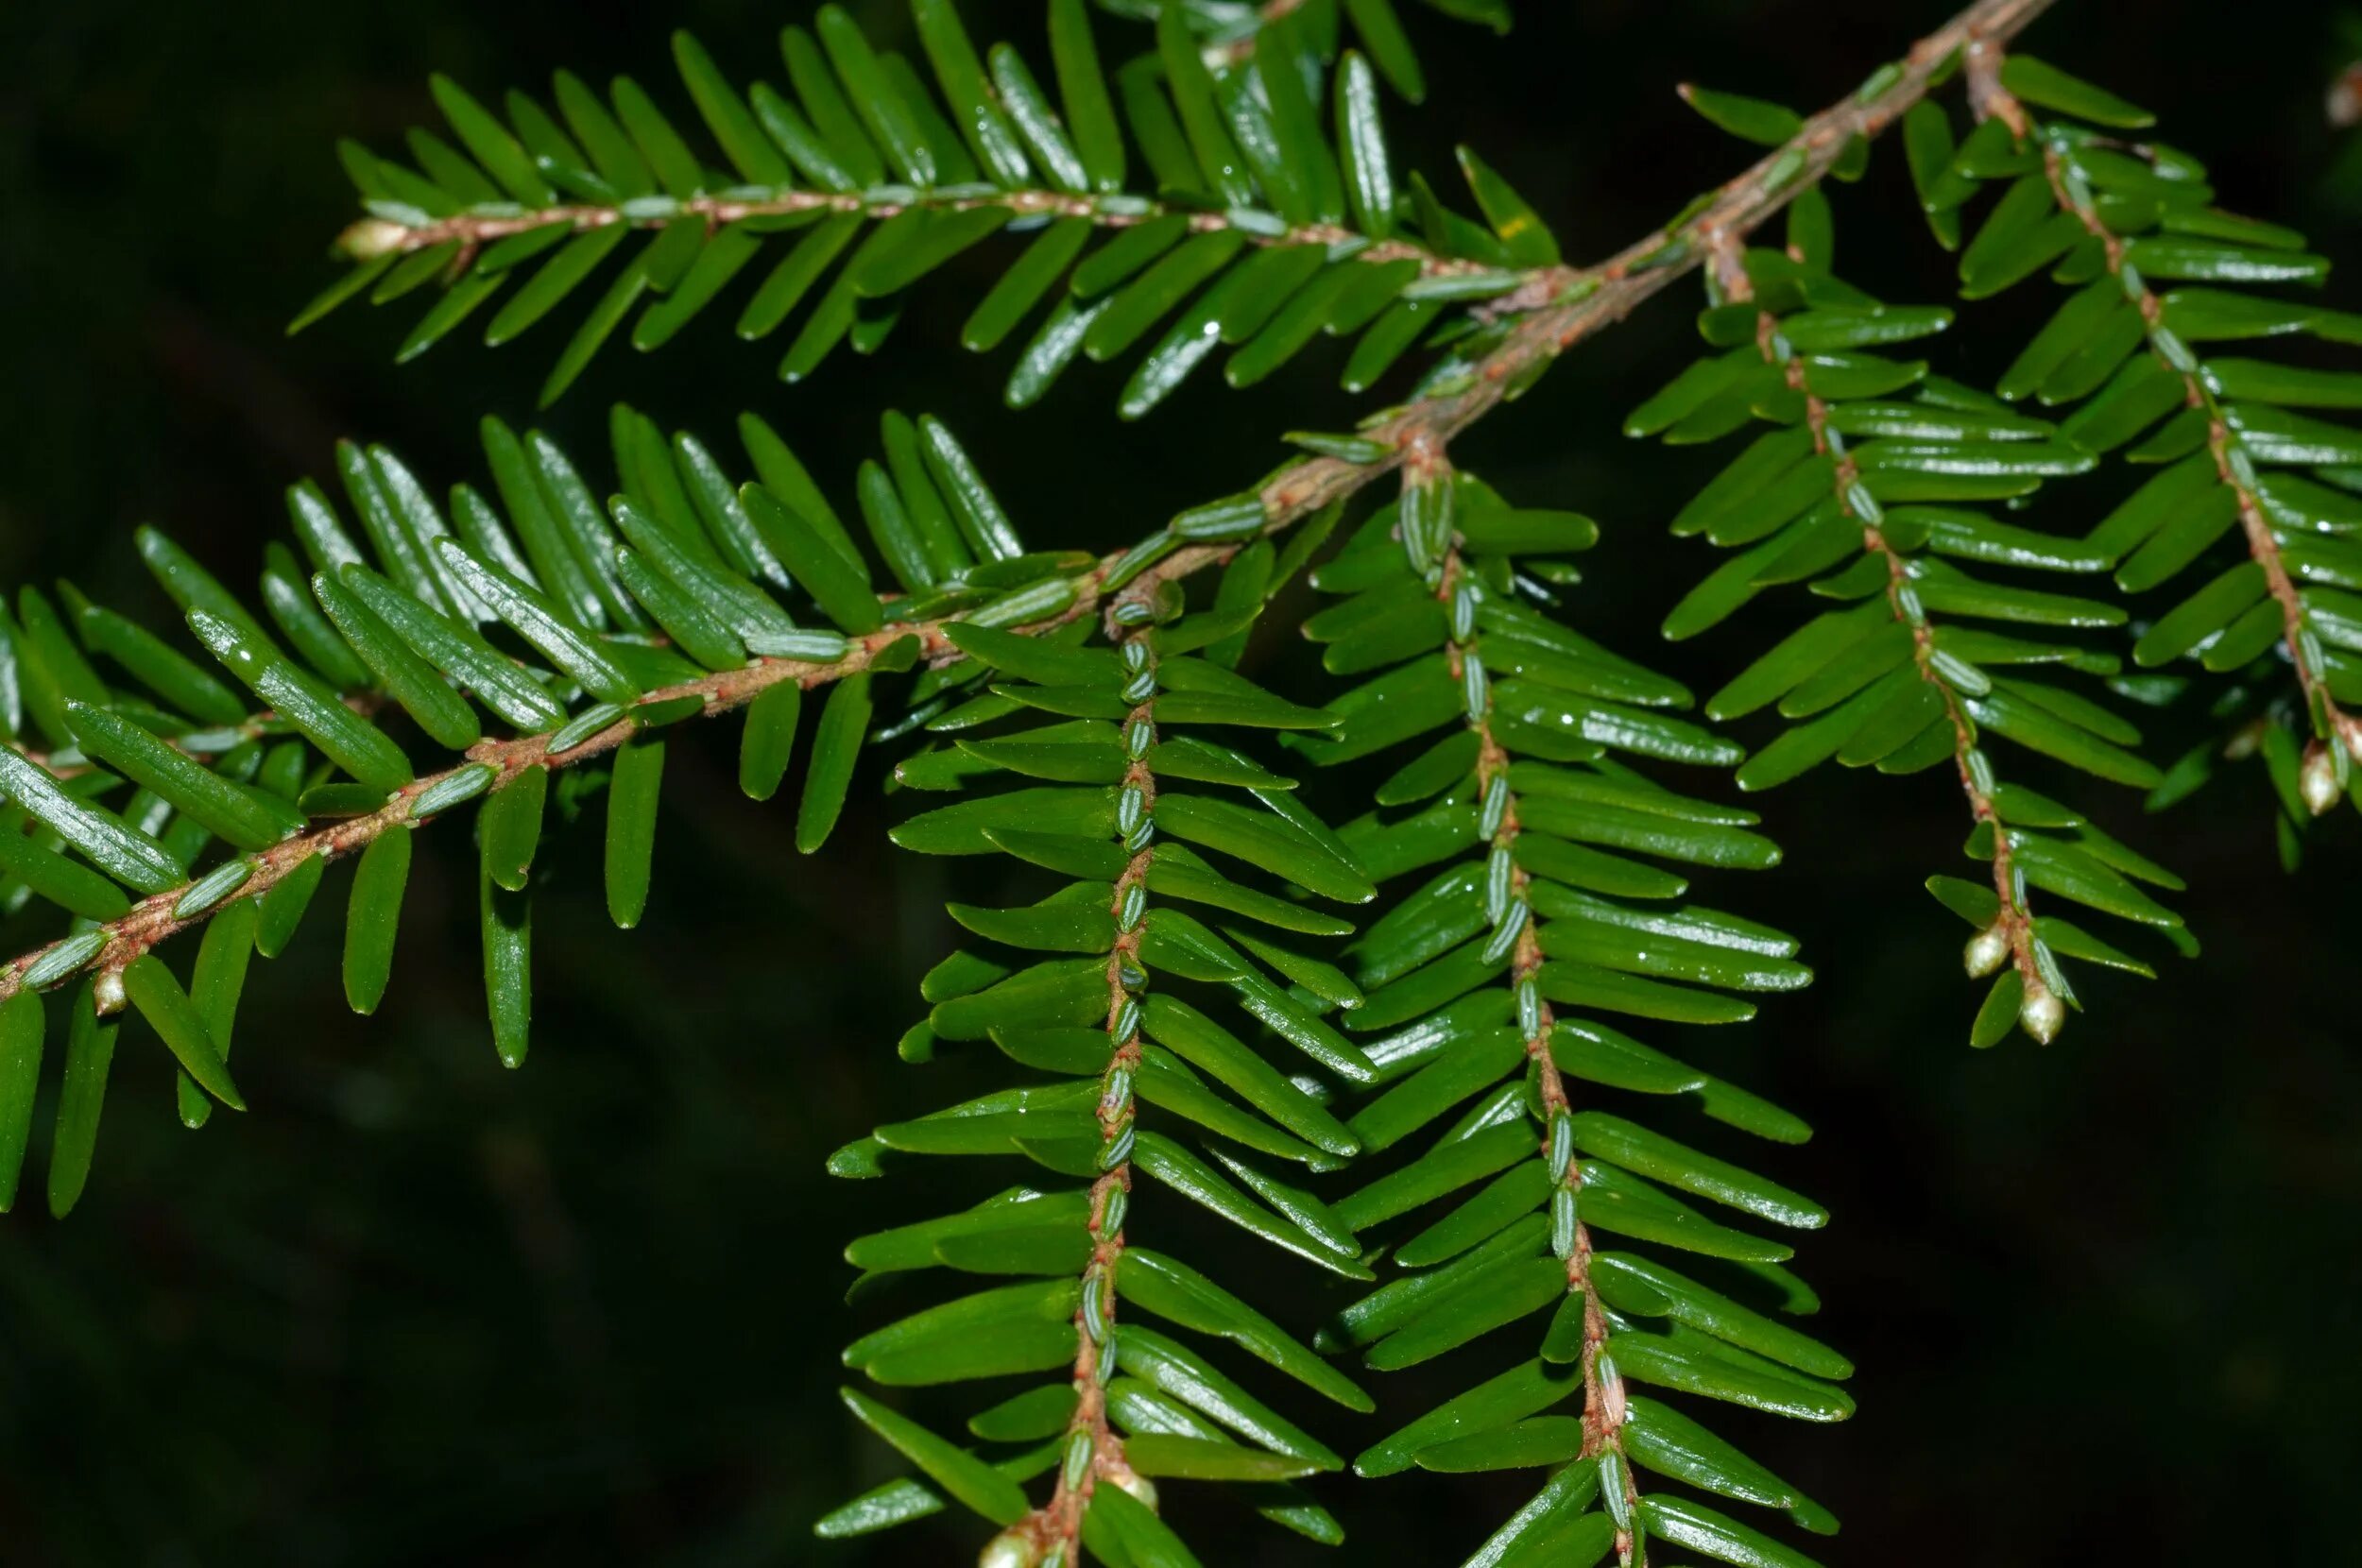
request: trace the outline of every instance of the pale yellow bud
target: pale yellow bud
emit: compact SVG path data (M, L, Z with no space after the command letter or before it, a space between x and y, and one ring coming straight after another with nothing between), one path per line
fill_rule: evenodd
M2324 814L2336 806L2342 793L2337 780L2333 760L2325 748L2316 742L2308 747L2300 776L2300 792L2306 808L2315 817Z
M2327 92L2324 108L2331 126L2341 128L2350 127L2362 122L2362 63L2348 67L2333 83Z
M2021 1005L2019 1019L2022 1029L2039 1044L2047 1045L2056 1037L2065 1019L2064 1004L2045 987L2037 982L2028 986Z
M122 973L119 969L110 968L100 972L95 978L94 984L94 1012L100 1016L107 1016L122 1011L126 1004L126 991Z
M1114 1474L1112 1477L1116 1484L1151 1510L1155 1511L1158 1505L1157 1490L1153 1481L1132 1471L1127 1467Z
M411 230L402 225L383 218L369 217L355 222L342 231L334 242L337 251L354 261L369 261L402 247Z
M1034 1568L1038 1559L1038 1551L1030 1539L1017 1531L1010 1529L993 1538L980 1554L979 1568Z
M2010 957L2011 944L2000 924L1996 923L1977 934L1966 946L1963 954L1964 966L1970 978L1982 978L1997 971Z

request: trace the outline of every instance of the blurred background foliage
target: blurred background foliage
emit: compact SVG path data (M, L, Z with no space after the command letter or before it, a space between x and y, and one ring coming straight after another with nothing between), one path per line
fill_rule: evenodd
M821 860L795 856L785 815L736 795L731 731L676 743L654 905L640 933L607 927L589 832L557 845L573 896L541 900L537 1049L522 1073L498 1068L482 1024L466 844L429 843L387 1004L368 1021L343 1011L331 920L255 978L239 1073L257 1112L184 1132L162 1052L126 1051L90 1194L63 1226L28 1206L0 1224L0 1558L12 1564L903 1563L963 1558L950 1529L825 1545L810 1521L893 1466L833 1398L844 1237L923 1206L915 1192L830 1184L822 1155L877 1120L950 1096L892 1057L920 974L947 946L944 870L885 845L895 802L869 787ZM2106 824L2185 872L2204 961L2102 992L2055 1047L1969 1053L1957 921L1917 890L1965 827L1949 782L1823 775L1762 803L1789 864L1724 896L1803 935L1822 980L1700 1058L1806 1114L1823 1135L1776 1169L1838 1215L1799 1261L1830 1304L1822 1328L1862 1365L1850 1427L1743 1434L1847 1521L1832 1560L2038 1564L2335 1552L2361 1450L2362 1235L2355 822L2325 822L2293 880L2276 865L2265 782L2249 768L2159 822L2120 797ZM335 436L384 439L437 485L476 474L475 417L524 417L555 341L488 352L456 342L396 371L394 320L356 309L289 343L281 325L332 273L323 246L351 212L332 138L393 146L439 67L477 91L628 70L670 89L666 29L693 27L739 77L776 71L773 30L806 8L730 0L77 2L0 7L0 582L72 577L99 598L161 612L128 548L135 522L162 521L228 576L250 580L290 480L326 473ZM1245 396L1203 378L1143 426L1114 419L1115 366L1070 374L1040 411L999 407L1004 366L950 346L990 261L925 285L885 352L788 388L712 315L664 355L606 354L545 426L595 453L612 398L717 438L741 406L762 411L841 492L884 406L937 411L962 432L1036 543L1109 548L1271 465L1281 427L1342 428L1353 406L1308 366ZM1417 167L1470 142L1535 201L1577 258L1604 254L1747 160L1672 95L1685 77L1814 108L1944 16L1942 0L1529 0L1507 41L1421 15L1430 104L1390 116ZM2354 48L2351 20L2311 1L2067 0L2033 35L2041 53L2156 109L2238 209L2303 226L2343 264L2336 302L2362 303L2362 155L2323 116L2322 93ZM1592 511L1607 530L1569 606L1583 629L1709 688L1770 635L1739 629L1664 651L1653 626L1707 558L1663 534L1699 460L1618 437L1620 415L1681 362L1694 292L1678 291L1583 350L1456 454L1527 502ZM1340 1562L1456 1561L1522 1491L1515 1475L1322 1483L1354 1536ZM1837 192L1846 275L1898 300L1949 297L1890 148L1865 183ZM1938 347L1953 372L1988 383L2047 301L2002 298ZM1208 1563L1318 1560L1242 1512L1192 1527ZM2080 533L2112 499L2090 484L2054 486L2038 520ZM1033 42L1037 6L970 0L979 32ZM875 37L907 33L899 3L855 4ZM1252 656L1279 682L1300 654L1281 637ZM2197 733L2166 720L2150 749L2167 758ZM1419 1396L1407 1377L1385 1389L1396 1420Z

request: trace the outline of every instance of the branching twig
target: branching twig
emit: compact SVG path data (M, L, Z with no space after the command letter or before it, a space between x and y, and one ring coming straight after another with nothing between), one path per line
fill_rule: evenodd
M1477 365L1466 385L1413 402L1365 434L1391 446L1396 456L1371 466L1325 457L1288 471L1265 494L1272 503L1314 509L1368 483L1372 469L1391 467L1416 439L1447 440L1523 386L1553 358L1631 313L1637 305L1702 264L1723 236L1742 236L1776 214L1803 190L1823 177L1854 136L1875 137L1928 94L1934 76L1957 51L1980 49L2011 37L2050 6L2054 0L1977 0L1874 77L1875 93L1859 93L1812 116L1796 135L1675 222L1636 242L1601 264L1544 269L1521 291L1494 303L1525 312L1505 341Z
M331 859L356 851L389 829L412 824L418 798L462 770L488 764L496 769L490 788L498 789L528 766L565 768L596 758L623 744L639 727L629 714L559 753L550 746L563 727L506 740L485 740L469 748L461 764L404 785L378 810L308 829L248 857L253 870L231 897L183 917L174 912L187 885L145 898L123 916L95 928L107 940L84 967L118 973L155 945L205 920L231 902L263 895L317 854ZM895 644L916 637L921 660L945 664L960 656L943 630L956 616L927 621L895 622L853 641L842 658L826 662L770 657L646 693L642 702L655 706L686 697L703 698L702 717L745 707L766 689L791 680L810 689L870 670ZM1069 580L1075 598L1064 610L1018 630L1043 633L1095 611L1104 598L1105 579L1123 555L1119 552ZM1187 546L1131 581L1142 591L1231 558L1241 545ZM15 994L25 971L59 944L53 943L23 955L0 974L0 1001Z
M1502 341L1458 384L1409 403L1365 433L1389 450L1369 463L1323 456L1289 467L1262 489L1266 533L1281 531L1397 468L1412 452L1440 452L1446 442L1531 382L1556 357L1700 264L1725 237L1744 234L1775 214L1801 191L1823 177L1853 136L1875 136L1927 94L1934 75L1957 50L1980 48L2014 35L2052 0L1977 0L1854 95L1810 118L1796 136L1676 221L1591 268L1543 268L1515 300L1524 311ZM186 887L145 898L120 919L97 927L107 940L91 962L111 973L232 901L265 893L315 854L332 857L355 851L390 828L410 824L417 797L458 768L407 785L376 812L311 828L251 857L255 869L234 895L183 919L173 912ZM789 679L813 688L869 669L885 649L908 635L920 638L922 658L944 663L957 656L942 630L948 619L890 626L856 640L844 658L829 663L769 658L647 694L651 702L699 695L707 716L743 707L763 690ZM477 743L465 765L491 763L502 782L528 765L570 766L611 751L634 732L628 717L557 755L548 749L554 732ZM1184 546L1131 582L1152 586L1229 560L1240 544ZM1099 608L1108 576L1128 553L1117 553L1072 579L1076 601L1058 615L1022 630L1044 631ZM0 1001L14 994L26 968L58 944L25 954L0 973ZM553 209L579 213L585 227L623 220L616 208ZM796 194L794 200L836 202L839 198Z

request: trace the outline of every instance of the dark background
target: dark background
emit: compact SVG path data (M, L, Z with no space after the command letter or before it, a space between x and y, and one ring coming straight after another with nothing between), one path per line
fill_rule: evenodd
M893 1467L834 1401L845 1236L925 1208L911 1191L830 1183L821 1157L880 1117L972 1090L894 1062L919 973L946 948L942 872L884 845L892 804L866 786L822 858L795 857L785 811L737 797L731 733L676 743L655 901L642 932L613 932L598 906L594 831L560 841L560 884L540 900L537 1048L522 1073L499 1070L482 1026L467 861L456 842L421 855L393 994L373 1020L348 1015L335 988L337 875L295 950L250 981L238 1070L256 1113L182 1131L161 1051L128 1031L91 1191L64 1225L28 1199L0 1228L0 1559L11 1563L906 1562L962 1559L975 1535L930 1526L841 1546L810 1541L815 1515ZM1830 1303L1820 1327L1859 1361L1860 1416L1828 1432L1714 1414L1847 1519L1831 1561L2023 1564L2335 1554L2356 1460L2357 1150L2355 823L2341 810L2285 877L2252 769L2161 821L2083 781L2110 826L2179 866L2208 956L2147 984L2089 975L2091 1009L2054 1046L1970 1053L1957 922L1917 890L1928 871L1960 871L1960 801L1940 772L1901 782L1828 771L1763 803L1788 865L1709 896L1796 929L1823 979L1734 1037L1674 1043L1814 1119L1823 1136L1766 1162L1838 1216L1799 1260ZM81 4L0 7L0 582L72 575L102 600L159 612L128 543L138 520L163 522L232 580L249 581L291 479L322 476L338 435L386 440L436 486L479 474L475 417L523 418L556 346L547 330L497 353L456 340L397 371L398 314L352 309L291 343L281 326L334 272L322 247L351 211L331 140L351 133L391 152L442 67L486 96L565 64L594 79L630 69L677 107L664 29L692 26L738 78L778 72L772 29L806 8L731 3ZM985 273L928 283L886 351L783 389L717 311L661 356L612 347L546 426L593 454L614 397L726 444L736 409L762 411L841 496L885 405L950 417L1036 542L1107 548L1270 466L1272 431L1352 418L1320 355L1251 395L1199 382L1146 425L1113 418L1114 370L1076 374L1029 415L998 407L1008 352L978 361L949 347ZM1390 117L1412 162L1435 171L1466 140L1532 196L1579 260L1610 251L1745 160L1671 95L1685 77L1817 106L1943 18L1926 1L1530 0L1510 40L1417 15L1435 93ZM2168 135L2212 161L2227 203L2306 227L2331 254L2362 255L2320 91L2345 59L2335 11L2316 4L2067 0L2033 46L2165 112ZM1621 442L1620 414L1681 363L1693 291L1680 290L1582 351L1458 453L1527 502L1592 511L1607 532L1570 609L1588 632L1709 689L1795 611L1665 650L1654 622L1708 561L1662 527L1707 459ZM1361 1563L1457 1561L1532 1484L1322 1482ZM1847 275L1894 298L1944 298L1944 270L1884 148L1870 180L1838 195ZM1988 383L2046 304L2038 286L1977 311L1942 349L1947 370ZM1209 1563L1320 1561L1317 1551L1212 1503L1191 1531ZM979 3L970 21L1038 54L1038 7ZM2109 503L2101 480L2059 489L2043 517L2080 531ZM899 5L856 6L881 34L904 29ZM1378 1390L1395 1420L1419 1406L1405 1379ZM1355 1447L1387 1427L1344 1420L1324 1428Z

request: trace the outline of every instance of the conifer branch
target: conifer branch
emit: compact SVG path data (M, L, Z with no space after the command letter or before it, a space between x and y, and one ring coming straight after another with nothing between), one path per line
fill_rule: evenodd
M1478 743L1474 775L1481 823L1498 817L1487 838L1492 853L1509 865L1507 918L1515 921L1508 975L1526 1056L1534 1070L1542 1133L1535 1157L1553 1167L1564 1157L1564 1169L1552 1169L1553 1205L1575 1211L1565 1255L1567 1291L1581 1300L1583 1337L1578 1364L1583 1389L1582 1462L1613 1454L1623 1489L1616 1543L1620 1564L1634 1561L1634 1538L1627 1523L1639 1494L1623 1453L1623 1403L1612 1358L1607 1354L1608 1325L1590 1277L1591 1236L1579 1216L1583 1175L1561 1127L1574 1108L1550 1047L1557 1021L1550 1001L1541 994L1539 974L1548 959L1527 893L1533 876L1515 859L1514 846L1521 829L1517 797L1509 781L1512 756L1494 734L1489 685L1483 707L1471 718ZM1439 452L1421 451L1406 466L1407 485L1449 484L1449 467ZM1446 554L1435 594L1448 607L1467 568L1456 544ZM1454 679L1469 684L1468 652L1456 640L1446 646L1446 664Z
M1888 541L1876 515L1864 516L1861 498L1868 495L1852 456L1840 456L1834 466L1834 497L1840 513L1860 524L1864 550L1882 557L1886 568L1885 596L1895 622L1910 629L1911 661L1918 677L1937 692L1953 737L1953 762L1974 821L1993 834L1992 879L1999 909L1994 923L1970 944L1968 964L1979 979L2007 961L2017 968L2026 987L2021 1012L2030 1032L2046 1045L2063 1020L2063 1007L2052 996L2042 976L2035 954L2035 925L2029 903L2019 892L2009 839L1988 784L1990 774L1976 766L1976 730L1958 691L1936 668L1937 632L1925 611L1906 609L1911 572L1904 555ZM1803 399L1805 423L1817 454L1832 451L1827 403L1807 387L1806 360L1792 349L1782 356L1778 316L1759 311L1755 339L1766 362L1780 369L1789 389ZM1718 238L1713 275L1723 298L1735 304L1752 301L1755 292L1736 242Z
M1473 366L1462 383L1432 392L1380 421L1366 433L1396 454L1379 465L1387 468L1422 443L1443 444L1532 383L1551 361L1704 263L1720 246L1734 242L1779 213L1797 195L1824 178L1853 137L1875 138L1927 94L1956 52L1975 53L2015 35L2049 7L2054 0L1978 0L1868 80L1856 94L1810 117L1796 135L1668 225L1592 267L1542 268L1527 284L1489 303L1488 315L1516 318L1506 338ZM1367 483L1361 465L1326 457L1292 469L1275 486L1286 502L1317 507Z
M1717 247L1764 223L1826 173L1852 137L1874 137L1926 94L1956 51L1977 52L2010 38L2045 9L2052 0L1977 0L1846 99L1809 118L1797 135L1671 223L1593 267L1544 267L1493 307L1508 322L1506 333L1475 366L1381 418L1364 434L1386 452L1367 461L1324 456L1291 465L1261 488L1262 534L1275 533L1350 496L1416 453L1441 453L1451 438L1532 383L1560 355L1702 264ZM188 885L149 896L118 919L91 928L103 940L66 974L115 975L158 944L237 901L258 896L317 854L332 858L358 850L394 827L412 825L418 798L469 770L488 766L499 783L529 765L570 766L612 752L638 728L628 715L558 754L549 750L556 730L475 745L467 762L407 785L378 811L306 830L249 857L254 869L233 894L183 914ZM943 663L957 656L943 632L946 619L892 625L860 639L833 663L771 658L648 693L649 704L696 696L706 716L736 710L771 686L791 680L813 688L869 670L889 646L916 636L921 659ZM1070 581L1075 596L1066 608L1022 630L1041 632L1096 611L1111 588L1176 580L1231 558L1246 540L1183 544L1136 573L1137 551L1118 552ZM32 949L0 971L0 1001L15 994L27 968L69 943L89 944L89 931ZM621 221L621 209L583 208L601 222Z
M2362 717L2346 711L2329 691L2307 622L2307 609L2286 564L2256 490L2253 469L2237 447L2221 401L2206 382L2193 354L2165 325L2165 303L2135 270L2128 280L2128 239L2109 227L2088 190L2077 190L2070 182L2056 146L2043 146L2043 173L2058 206L2101 244L2108 275L2119 281L2139 312L2148 349L2181 380L2187 407L2206 413L2206 444L2220 484L2233 493L2248 554L2263 572L2266 588L2282 613L2283 638L2306 710L2320 732L2354 758L2362 758ZM1979 119L1998 119L2022 139L2034 128L2026 108L2000 79L2001 54L1996 48L1969 60L1970 106ZM2340 792L2319 740L2310 743L2305 771L2305 804L2317 816L2335 805Z
M1117 1277L1126 1245L1124 1227L1133 1178L1130 1151L1137 1111L1133 1085L1141 1065L1139 992L1148 978L1139 954L1147 906L1148 878L1156 848L1151 824L1156 786L1148 752L1155 737L1153 690L1123 721L1127 748L1138 748L1124 773L1121 789L1138 793L1140 816L1132 833L1143 839L1111 887L1109 912L1115 934L1106 963L1108 1059L1097 1109L1105 1167L1089 1189L1088 1210L1092 1245L1075 1320L1077 1346L1071 1379L1078 1400L1068 1426L1067 1457L1051 1498L1009 1532L1024 1542L1036 1561L1054 1546L1058 1564L1083 1561L1082 1523L1094 1489L1104 1482L1137 1491L1150 1485L1124 1461L1122 1437L1110 1425L1105 1389L1114 1367ZM1143 654L1137 678L1153 681L1155 662L1143 618L1119 644ZM1123 601L1147 609L1151 598L1127 588Z
M404 785L378 810L313 827L248 857L251 871L232 894L200 909L180 912L195 881L142 899L125 915L26 952L0 972L0 1002L16 994L26 972L53 951L98 933L104 943L56 980L87 972L115 976L158 944L210 918L231 904L264 895L316 855L329 860L357 852L391 829L423 823L417 810L419 799L482 769L487 783L465 797L471 800L495 791L527 767L567 768L614 752L642 727L627 710L603 728L558 750L552 743L577 723L506 740L486 740L468 749L464 761ZM744 708L772 686L792 682L811 690L879 668L906 639L916 639L916 660L938 665L961 656L944 631L957 615L918 622L897 622L851 641L844 656L831 661L761 656L745 666L651 690L636 706L652 708L693 698L703 702L697 717L715 717ZM1015 630L1039 635L1095 612L1110 591L1109 578L1129 552L1111 554L1068 581L1073 598L1064 608ZM1185 547L1129 581L1134 592L1228 560L1245 542ZM1275 519L1273 529L1304 514L1298 512Z
M577 233L622 226L656 230L683 216L701 217L710 231L747 220L805 214L854 216L881 222L917 209L946 213L1004 208L1013 216L1083 220L1106 230L1129 229L1176 213L1187 216L1190 233L1238 232L1248 244L1262 247L1349 246L1365 238L1344 225L1321 223L1284 228L1240 221L1234 213L1180 208L1137 196L1104 197L1049 190L1001 190L977 195L971 186L964 195L904 190L883 198L875 192L781 190L764 196L697 195L642 213L632 204L574 203L501 213L462 212L416 227L370 216L351 224L336 238L337 250L358 263L422 251L456 242L460 247L450 266L454 274L463 273L485 245L562 223ZM1424 278L1488 276L1499 270L1478 261L1440 256L1411 241L1395 238L1369 243L1339 258L1369 264L1415 260Z

